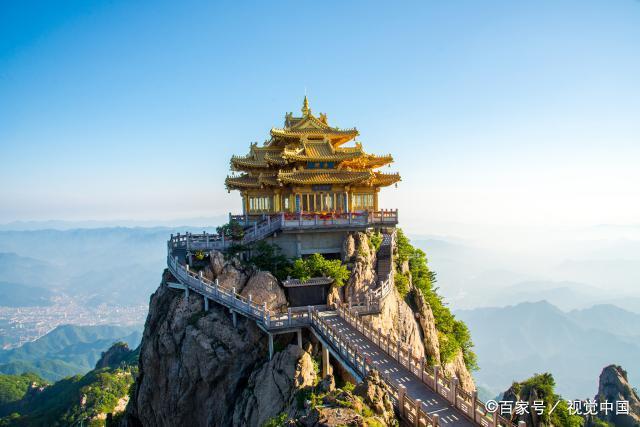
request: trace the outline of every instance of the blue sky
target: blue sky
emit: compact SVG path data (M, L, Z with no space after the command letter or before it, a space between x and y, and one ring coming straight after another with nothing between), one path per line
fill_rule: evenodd
M281 126L285 111L298 112L306 89L314 112L326 112L332 125L358 128L367 151L393 154L404 181L383 193L383 205L400 209L406 226L420 232L430 223L545 225L638 224L640 216L640 6L639 0L427 1L399 4L395 2L268 2L252 3L196 1L82 1L0 3L0 221L59 219L163 219L213 216L240 209L238 195L225 193L223 182L231 154L245 154L251 141L263 142L272 126Z

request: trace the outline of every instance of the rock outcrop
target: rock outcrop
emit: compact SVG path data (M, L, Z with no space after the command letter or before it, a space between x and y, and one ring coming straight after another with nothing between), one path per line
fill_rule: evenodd
M613 365L609 365L600 373L598 392L594 399L598 404L606 402L612 403L614 410L606 414L600 411L597 416L602 420L609 422L616 426L628 427L640 425L640 398L629 382L627 377L627 373L621 366ZM628 402L628 414L619 413L622 411L616 411L616 402L622 402L624 401Z
M130 350L127 344L123 342L119 342L114 344L106 351L102 353L100 358L96 364L95 369L98 369L110 367L117 367L121 363L128 360L134 354L134 350Z
M375 268L376 264L376 255L366 233L359 232L351 235L346 238L345 247L345 256L349 255L347 259L351 266L351 274L348 282L345 286L344 297L348 302L349 299L356 300L363 300L366 296L368 291L376 287L377 276ZM353 250L351 243L353 239Z
M278 414L285 412L291 418L295 417L295 410L291 411L290 408L295 408L295 396L300 390L312 388L315 384L317 375L314 369L310 354L293 345L289 345L284 351L277 353L273 359L252 373L241 397L235 405L233 420L233 425L252 426L261 426L268 420Z
M389 392L385 384L380 377L378 371L371 371L367 377L355 388L354 393L362 397L365 404L367 404L372 410L389 424L393 423L395 417L394 412L393 405L389 397Z
M256 271L250 277L240 293L244 297L249 298L250 295L253 301L261 303L266 303L269 310L276 311L281 311L285 310L288 304L284 290L279 284L277 279L270 272L260 271Z
M372 415L363 401L380 402L383 397L379 381L374 379L365 389L369 391L361 398L350 392L335 388L335 379L331 376L319 380L318 367L312 358L319 353L318 343L309 336L302 349L296 345L287 345L293 336L282 335L276 343L277 350L272 360L268 360L267 337L254 323L239 316L236 328L227 310L215 304L205 313L202 297L192 292L186 299L184 292L169 288L166 283L175 279L165 271L162 284L152 296L139 355L139 375L122 421L122 426L259 426L273 419L305 426L367 425L367 420L376 420L377 425L396 425L395 420L389 416L387 404L375 406L382 409L380 415ZM260 286L280 286L266 273L254 273L243 288L243 292L251 290L253 299L258 303L273 301L269 292L268 301L261 300L263 293L256 291Z

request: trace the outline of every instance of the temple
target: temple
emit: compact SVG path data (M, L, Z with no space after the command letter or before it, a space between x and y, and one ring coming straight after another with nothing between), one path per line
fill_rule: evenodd
M329 126L326 114L313 115L305 95L301 117L293 117L292 113L285 114L284 128L271 128L269 139L261 146L252 143L246 156L232 156L230 164L235 174L227 177L225 183L228 190L238 190L242 196L242 215L270 214L282 212L291 213L314 213L325 215L332 213L359 212L379 212L378 196L381 187L387 187L400 181L399 173L381 173L378 169L393 162L391 154L377 155L366 153L361 144L353 141L359 134L355 128L345 129Z

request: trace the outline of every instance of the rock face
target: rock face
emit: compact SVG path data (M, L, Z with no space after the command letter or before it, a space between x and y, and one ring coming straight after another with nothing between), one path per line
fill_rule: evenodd
M209 312L204 312L202 297L192 292L186 299L184 292L169 288L165 283L174 279L165 271L162 284L152 296L139 356L139 375L122 421L122 426L259 426L276 417L306 426L366 425L362 401L349 393L335 388L335 380L331 375L319 382L317 363L313 361L312 354L318 354L318 344L312 339L304 344L304 350L296 345L287 345L286 333L275 345L285 349L276 352L272 360L268 361L267 336L252 322L239 316L235 329L227 310L212 303ZM253 300L260 303L261 293L250 287L276 286L267 273L251 276L243 290L252 289ZM327 402L315 402L312 406L308 400L312 391L324 396ZM373 396L380 396L380 391L373 391Z
M369 290L375 288L377 277L375 269L376 262L376 255L370 246L372 246L366 233L359 232L347 237L345 245L345 253L351 253L348 259L353 262L349 280L345 287L344 296L348 301L349 297L353 300L364 299ZM354 241L353 251L351 248L350 240Z
M609 365L600 373L598 392L594 399L598 402L612 402L614 410L607 415L600 411L599 416L602 420L607 421L617 426L636 426L640 425L640 398L628 381L627 377L627 373L622 367L615 365ZM629 414L616 414L616 402L625 401L629 402Z
M279 285L278 281L270 272L258 271L253 273L240 293L243 296L247 298L251 295L253 301L266 303L269 310L278 311L285 310L288 304L283 288Z
M316 380L316 374L309 353L305 352L297 346L289 345L285 350L276 354L273 359L251 374L247 385L240 399L235 406L233 421L233 425L260 426L275 415L285 412L289 412L289 408L294 405L295 394L300 390L313 387ZM288 414L293 417L296 413Z
M421 328L423 336L423 343L425 350L425 354L430 363L435 365L441 363L440 354L440 349L438 336L438 332L435 325L435 320L432 309L425 299L421 292L412 285L411 291L411 295L416 307L416 318Z
M364 401L376 414L380 416L389 424L392 424L395 416L392 402L389 398L389 393L384 383L381 379L377 371L371 371L367 377L355 388L354 393L362 397Z
M171 275L165 271L162 285L152 296L142 341L139 362L139 375L133 395L126 412L125 425L163 426L184 425L232 425L235 402L242 394L252 371L265 360L266 346L265 337L255 324L239 317L238 327L234 328L229 315L224 309L216 306L204 315L202 298L192 293L187 300L182 292L169 289L164 283Z
M101 357L96 364L95 369L99 369L109 367L117 367L120 363L124 361L132 355L134 351L129 349L126 343L121 342L113 344L108 350L102 353Z

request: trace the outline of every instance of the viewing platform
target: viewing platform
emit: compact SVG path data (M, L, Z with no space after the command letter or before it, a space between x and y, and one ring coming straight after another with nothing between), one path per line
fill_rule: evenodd
M333 213L325 214L293 213L285 213L258 215L229 215L230 221L236 221L245 229L242 239L236 241L227 238L222 234L213 234L209 233L195 234L191 233L172 235L168 244L172 245L171 249L183 249L188 251L207 250L222 250L234 244L247 245L266 238L277 232L290 233L309 231L363 231L372 227L395 227L398 223L398 209L373 212Z

